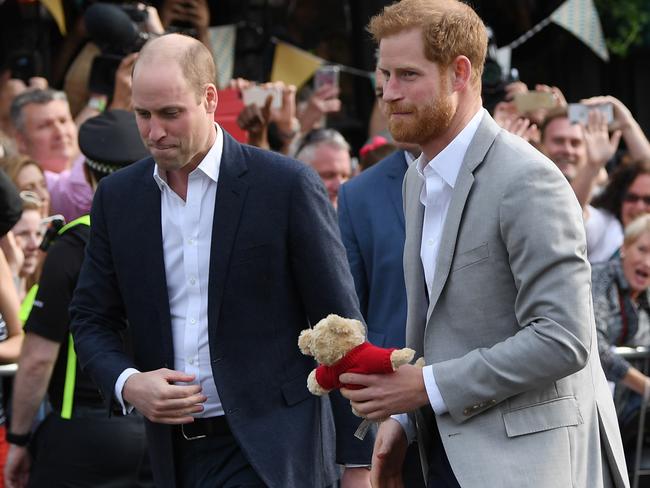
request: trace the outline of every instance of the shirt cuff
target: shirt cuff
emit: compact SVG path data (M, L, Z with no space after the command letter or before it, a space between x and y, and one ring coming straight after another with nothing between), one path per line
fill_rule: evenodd
M416 428L414 424L407 413L403 413L401 414L396 414L391 416L391 418L397 421L401 425L404 430L407 439L407 443L410 444L416 440Z
M432 366L428 365L423 368L423 376L425 387L432 409L436 415L441 415L448 412L448 409L443 399L435 379Z
M114 391L115 397L120 405L121 406L123 415L127 415L133 411L134 407L129 404L125 404L124 400L122 396L122 392L124 385L128 378L134 374L139 373L138 369L132 368L127 368L121 373L116 382Z

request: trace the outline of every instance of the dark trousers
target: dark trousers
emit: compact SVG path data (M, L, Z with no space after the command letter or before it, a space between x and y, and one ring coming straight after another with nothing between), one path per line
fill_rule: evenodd
M40 425L30 446L30 452L33 458L28 487L33 488L152 488L153 484L146 446L146 440L142 418L135 414L124 417L108 417L105 409L101 407L86 410L69 420L63 419L55 412L51 412Z
M404 485L405 488L425 488L425 483L423 478L422 467L417 443L413 442L409 446L407 450L402 473Z
M461 488L455 477L444 449L437 426L435 424L432 429L433 433L432 446L428 461L429 465L428 475L427 488Z
M174 437L174 444L177 479L177 487L182 488L196 488L209 487L232 488L262 488L266 486L256 473L244 455L232 434L227 428L220 428L221 432L211 433L205 437L192 440L187 440L182 434L181 427L176 427ZM227 422L223 418L223 424L227 427Z

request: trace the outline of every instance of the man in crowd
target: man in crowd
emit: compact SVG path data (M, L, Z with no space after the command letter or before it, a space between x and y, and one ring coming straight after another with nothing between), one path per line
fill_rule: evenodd
M77 126L73 120L65 93L51 89L36 89L23 92L14 99L11 106L11 117L16 141L20 152L29 156L39 163L45 171L51 198L51 213L61 213L69 222L89 211L93 192L87 181L83 166L84 158L79 151Z
M557 167L521 139L501 130L481 106L481 76L488 40L483 22L470 7L456 0L402 0L371 20L370 31L379 42L379 67L384 77L383 98L387 105L390 130L396 140L419 144L424 154L407 171L404 184L406 235L404 263L408 306L406 343L427 361L424 369L405 364L392 375L341 374L342 383L361 385L366 388L342 390L357 411L372 420L400 413L415 412L422 461L427 471L428 487L485 487L627 486L628 482L614 407L598 357L590 293L590 270L586 260L581 211L574 194ZM396 486L413 420L401 418L383 421L377 435L372 467L375 486Z
M296 158L312 167L320 176L327 190L330 201L335 208L337 207L338 195L340 186L351 177L351 169L350 146L340 133L332 129L314 129L303 137L296 151Z
M335 462L347 465L342 476L342 487L368 487L371 442L360 442L352 436L359 423L341 396L313 397L306 388L306 379L314 364L296 348L300 331L331 313L361 319L334 214L318 176L309 168L276 154L239 144L213 122L217 101L214 64L210 52L198 40L172 33L149 42L141 51L133 73L132 97L140 134L153 156L103 180L95 195L90 240L71 310L73 335L81 364L102 389L108 407L120 403L126 411L133 406L145 416L155 483L160 488L214 486L324 487L333 484L340 474ZM120 351L120 334L127 326L134 343L134 361Z
M14 99L11 106L11 117L15 138L20 152L30 156L40 164L44 170L58 173L71 168L74 161L80 157L80 153L77 138L77 128L71 114L65 93L51 89L37 89L23 92Z

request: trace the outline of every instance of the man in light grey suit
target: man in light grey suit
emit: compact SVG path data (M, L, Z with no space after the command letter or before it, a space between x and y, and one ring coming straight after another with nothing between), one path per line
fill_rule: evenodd
M403 187L406 224L405 275L408 303L407 344L425 358L426 367L404 366L391 375L341 375L342 383L364 385L365 389L342 389L356 410L372 420L406 412L415 414L383 421L378 433L373 457L372 478L375 487L401 486L400 468L413 424L416 428L429 487L628 487L622 447L611 396L598 358L590 289L590 274L580 208L569 185L554 164L521 139L500 129L481 106L481 76L487 45L485 27L472 9L456 0L402 0L371 20L369 30L379 42L379 67L384 77L383 96L389 115L389 127L396 140L420 144L424 154L407 171Z

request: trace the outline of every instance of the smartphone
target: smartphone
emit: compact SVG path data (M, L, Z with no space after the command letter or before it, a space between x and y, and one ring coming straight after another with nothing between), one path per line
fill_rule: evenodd
M340 70L339 66L329 65L320 67L315 73L314 76L314 89L317 90L324 85L330 85L336 88L340 87L339 86L339 74Z
M597 109L604 114L608 125L614 121L613 110L613 106L611 103L607 103L598 105L591 105L589 106L578 103L572 103L568 105L568 116L571 123L580 123L584 125L587 125L589 111Z
M261 108L265 105L268 96L272 95L273 99L271 104L271 108L278 109L282 107L282 95L280 87L264 87L259 85L255 85L242 90L242 97L244 105L249 105L254 104Z
M555 107L556 101L552 93L539 91L530 91L528 92L515 94L514 99L515 106L519 114L523 114L540 109L551 109Z

